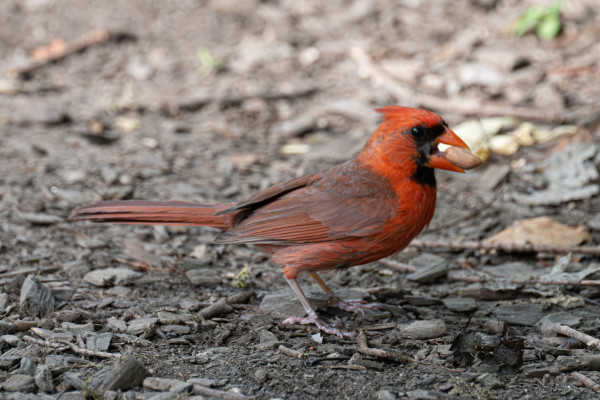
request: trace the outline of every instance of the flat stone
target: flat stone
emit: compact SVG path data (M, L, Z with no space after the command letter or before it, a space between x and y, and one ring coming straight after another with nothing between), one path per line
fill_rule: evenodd
M109 317L107 321L107 327L112 331L122 332L126 332L127 330L127 323L123 320L117 319L113 317Z
M429 253L424 253L408 261L409 265L416 268L418 270L408 275L407 274L407 279L422 283L434 280L438 278L446 275L449 269L448 262L447 260L439 256Z
M210 286L220 284L224 279L219 274L214 271L203 268L199 269L193 269L186 271L185 275L192 285L197 286Z
M103 390L124 390L141 385L146 377L150 375L149 371L133 356L125 356L119 363L104 379L100 387Z
M93 332L86 332L83 337L86 341L86 349L94 351L107 351L110 346L111 341L113 336L112 332L97 333Z
M177 313L165 311L158 311L157 314L160 323L164 325L171 324L177 324L192 320L192 315L187 313Z
M509 325L533 326L547 314L543 311L547 308L540 304L503 304L495 309L496 319L505 321Z
M125 268L107 268L101 269L94 270L84 275L83 280L88 283L99 287L132 284L137 279L141 277L142 273Z
M168 325L161 326L161 330L165 333L171 336L188 334L191 330L189 326L185 325L170 325L172 324Z
M127 331L128 334L135 335L139 335L145 332L146 330L151 329L152 326L158 322L158 318L140 318L129 321Z
M447 332L447 328L445 323L441 320L425 320L421 321L417 321L405 326L400 329L403 334L414 339L418 339L425 340L439 337L443 335Z
M55 299L52 295L50 290L36 278L32 275L29 275L25 280L21 288L20 297L20 304L19 309L22 315L37 317L44 317L49 313L54 310Z
M286 290L267 294L263 299L259 307L259 312L277 317L285 317L296 316L301 317L307 314L297 297L290 291ZM327 302L326 296L316 297L318 296L313 295L308 296L310 302L314 308L321 308L326 306Z
M22 374L33 376L35 372L36 366L36 364L31 358L27 357L23 357L20 362L19 372Z
M457 312L462 312L464 313L473 311L477 309L478 307L476 300L472 298L468 297L459 297L455 298L447 298L442 300L444 304L450 311Z
M93 332L94 330L94 325L91 323L81 324L77 324L69 322L62 322L61 324L61 328L70 332L77 335L83 335L88 332Z
M143 384L144 387L157 391L165 391L169 390L174 387L185 382L175 379L169 378L149 377L144 379Z
M8 377L2 384L2 389L8 391L13 392L17 391L27 393L34 392L35 388L34 378L32 376L25 374L15 374Z

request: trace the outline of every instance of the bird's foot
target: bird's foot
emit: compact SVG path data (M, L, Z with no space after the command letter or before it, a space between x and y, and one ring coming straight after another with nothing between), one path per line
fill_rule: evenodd
M336 307L342 310L355 313L360 312L365 309L375 309L381 306L376 303L366 303L362 300L343 300L335 295L331 294L329 296L328 306Z
M357 333L346 331L324 323L315 315L309 315L306 317L290 317L283 321L283 324L314 324L319 330L328 334L335 335L339 337L348 338L354 337Z

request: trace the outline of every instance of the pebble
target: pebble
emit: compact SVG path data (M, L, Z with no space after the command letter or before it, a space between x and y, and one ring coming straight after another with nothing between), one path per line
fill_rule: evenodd
M52 374L48 365L44 364L41 364L36 367L34 378L35 383L39 390L50 393L55 391L55 387L52 380Z
M127 323L123 320L117 319L113 317L109 317L107 321L107 326L111 331L126 332L127 330Z
M6 308L8 301L8 294L6 293L0 293L0 314L4 314L6 312Z
M387 390L381 390L379 391L378 391L374 394L376 395L378 400L396 400L396 395L395 395L391 392Z
M439 337L443 335L447 332L447 328L445 323L441 320L424 320L422 321L417 321L405 326L401 327L401 332L405 335L411 338L424 340L431 339Z
M264 383L268 378L268 374L267 370L263 368L260 368L255 371L253 376L254 380L258 383Z
M175 386L165 393L160 393L150 397L148 400L175 400L183 398L188 398L187 396L183 396L189 394L193 387L193 384L183 382Z
M94 270L84 275L83 280L88 283L100 287L106 286L125 285L130 284L143 275L141 273L125 268L106 268L104 269L100 269Z
M176 379L168 378L153 377L149 377L144 379L143 383L143 387L151 389L157 391L165 391L169 390L174 387L185 382Z
M34 317L43 317L54 310L55 299L52 295L50 290L36 278L32 275L29 275L25 280L21 286L19 311L24 315Z

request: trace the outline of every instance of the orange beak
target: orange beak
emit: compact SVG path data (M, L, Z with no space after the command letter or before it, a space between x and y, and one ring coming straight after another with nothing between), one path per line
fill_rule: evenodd
M442 169L464 173L464 169L454 165L447 159L445 154L437 150L437 146L439 143L470 149L461 138L448 128L446 128L445 132L441 135L433 142L434 148L428 162L427 166L434 168Z

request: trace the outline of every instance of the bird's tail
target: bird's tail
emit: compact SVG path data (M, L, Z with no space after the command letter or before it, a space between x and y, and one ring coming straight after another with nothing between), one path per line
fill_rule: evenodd
M226 213L219 216L219 213L233 207L235 204L201 204L189 202L173 201L163 202L129 200L125 201L105 201L78 207L70 214L69 220L90 220L98 222L107 222L125 224L164 225L192 225L207 226L225 230L230 229L233 225L233 219L236 213Z

